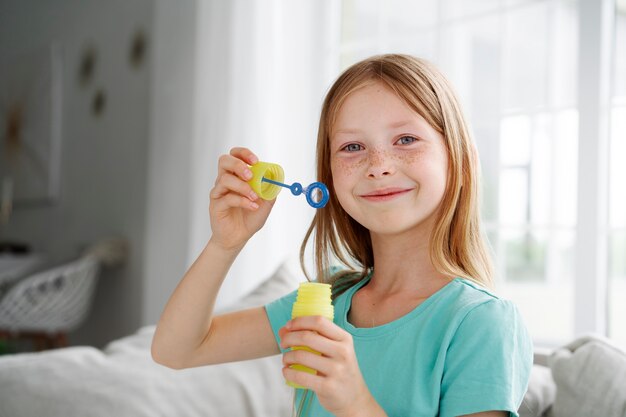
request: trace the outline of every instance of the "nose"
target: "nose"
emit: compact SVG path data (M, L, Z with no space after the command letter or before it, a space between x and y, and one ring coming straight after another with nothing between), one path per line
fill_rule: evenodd
M390 175L395 171L393 160L385 151L379 150L372 150L368 157L369 161L368 169L367 174L369 178L379 178Z

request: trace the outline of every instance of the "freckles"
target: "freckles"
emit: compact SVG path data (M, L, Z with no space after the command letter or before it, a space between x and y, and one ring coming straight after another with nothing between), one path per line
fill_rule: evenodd
M369 156L370 164L375 165L377 165L389 157L388 152L377 149L373 149L370 153Z
M398 162L405 164L413 164L417 162L422 159L424 154L424 150L420 149L416 149L409 152L394 155L394 159Z
M337 158L333 160L332 165L333 171L337 173L337 174L349 176L353 173L353 171L359 168L364 164L364 158L354 159L345 159Z

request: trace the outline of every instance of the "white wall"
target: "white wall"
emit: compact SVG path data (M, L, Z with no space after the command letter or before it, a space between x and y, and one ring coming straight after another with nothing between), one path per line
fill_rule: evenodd
M51 205L26 208L17 206L8 224L0 229L0 239L16 239L31 243L36 250L46 253L53 263L76 256L82 248L100 238L115 235L125 236L131 243L131 256L125 268L103 273L99 282L94 308L87 324L69 337L71 342L98 345L135 330L141 323L142 279L146 202L146 185L150 92L150 60L137 70L130 68L128 61L129 43L136 29L143 29L147 34L150 49L151 41L153 2L146 0L100 2L95 0L75 0L27 2L16 0L3 0L0 6L0 57L45 46L50 41L61 43L63 54L63 99L61 182L60 198ZM80 54L90 44L97 49L97 64L93 81L84 87L78 83L77 76ZM106 108L100 118L91 115L91 103L98 87L106 92Z
M149 176L146 218L145 269L142 314L142 323L147 324L156 323L167 300L188 266L189 238L191 231L191 193L193 153L192 149L195 89L195 68L197 44L197 1L174 2L167 0L156 0L155 5L153 44L153 60L149 158Z

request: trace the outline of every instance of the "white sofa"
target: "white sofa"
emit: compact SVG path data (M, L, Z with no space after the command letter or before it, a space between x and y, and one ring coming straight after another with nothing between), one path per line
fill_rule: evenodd
M528 390L520 409L520 417L626 417L626 353L603 336L589 335L577 339L547 355L536 354Z
M280 356L178 371L168 369L153 362L150 355L150 346L155 326L146 326L130 336L111 342L102 350L84 346L0 357L0 417L105 417L144 417L165 416L188 417L265 417L287 417L291 415L292 391L283 382ZM540 416L561 417L626 417L626 354L600 338L584 338L556 351L548 356L537 355L537 363L533 369L530 386L520 410L520 417ZM299 274L287 265L282 265L277 271L250 294L231 307L235 309L261 305L297 287Z

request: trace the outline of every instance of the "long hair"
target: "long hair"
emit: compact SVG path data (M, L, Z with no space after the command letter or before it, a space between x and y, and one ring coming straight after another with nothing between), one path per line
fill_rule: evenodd
M369 231L349 216L341 206L336 198L330 164L330 137L339 110L346 99L352 92L374 82L382 82L398 95L409 107L421 116L443 136L448 157L447 183L430 239L430 260L440 273L469 279L487 287L492 287L492 265L489 253L481 231L479 201L479 182L480 170L477 152L458 101L451 85L435 66L425 60L406 55L386 54L371 57L355 64L342 73L327 93L322 107L318 131L316 155L317 180L326 184L329 188L330 198L326 207L317 211L301 245L300 260L303 270L308 277L304 264L304 253L310 238L314 236L314 255L317 280L337 284L339 292L366 276L374 266L372 244ZM329 274L330 258L334 257L350 269L337 274Z

